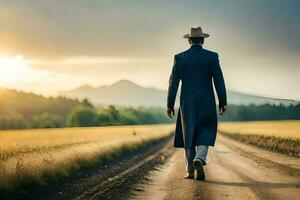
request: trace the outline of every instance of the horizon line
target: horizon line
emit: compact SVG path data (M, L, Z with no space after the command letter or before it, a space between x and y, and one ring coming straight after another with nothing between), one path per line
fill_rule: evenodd
M51 94L49 95L36 92L29 90L20 89L11 87L4 86L0 86L0 89L13 90L17 91L18 92L22 92L30 94L33 94L46 97L54 97L65 96L60 94L60 93L65 92L67 92L78 89L85 86L88 86L94 89L96 89L105 86L107 87L112 86L120 82L125 81L140 87L147 89L153 89L163 91L168 91L165 89L163 89L152 86L143 86L139 84L134 81L127 79L121 79L119 80L114 82L110 84L104 84L97 86L93 86L92 84L86 83L82 84L79 86L72 88L74 89L62 90L55 93L57 94ZM300 99L283 98L274 96L262 95L264 94L251 93L236 91L238 90L227 89L228 92L233 92L251 96L266 98L280 100L292 101L296 102L300 102Z

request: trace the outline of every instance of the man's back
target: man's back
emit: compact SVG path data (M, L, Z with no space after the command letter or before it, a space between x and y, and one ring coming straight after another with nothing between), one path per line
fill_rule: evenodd
M170 78L170 82L171 82L169 90L168 103L170 107L175 101L176 94L172 94L172 87L178 87L178 80L182 80L181 95L181 102L184 98L186 101L192 99L197 96L197 97L201 97L202 101L211 101L211 103L215 103L214 98L213 87L212 80L214 83L218 94L220 105L226 105L226 91L223 77L218 58L218 54L214 52L205 49L200 45L192 45L189 49L179 54L175 55L175 58L172 75Z
M218 55L215 53L202 48L202 46L198 45L194 45L189 49L177 55L179 71L182 83L182 95L192 95L190 94L197 95L206 96L208 92L213 92L212 81L214 66L213 67L214 62L218 59Z

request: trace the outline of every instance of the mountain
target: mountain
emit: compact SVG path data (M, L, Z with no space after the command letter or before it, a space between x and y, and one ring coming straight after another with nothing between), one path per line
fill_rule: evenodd
M298 102L293 100L287 99L274 98L248 94L232 91L228 91L228 100L229 104L240 105L246 105L253 104L257 105L266 104L273 104L277 105L281 104L285 105L289 105L298 103Z
M165 107L166 103L167 91L153 88L148 88L140 86L130 81L126 80L122 80L120 81L108 86L93 87L88 85L84 85L80 87L70 91L65 91L60 93L60 95L73 98L77 98L81 99L85 98L89 99L93 103L99 105L107 105L111 104L118 105L138 107L139 106L150 106ZM254 104L258 105L267 103L272 104L279 104L281 103L285 105L294 104L298 102L286 99L280 99L246 94L238 92L232 91L228 91L228 103L238 105L245 105Z
M73 90L60 93L62 95L73 98L77 98L81 99L83 98L87 98L93 103L99 105L105 105L112 104L117 105L132 106L136 107L141 106L164 106L165 101L166 97L166 91L156 89L152 88L145 88L138 85L132 82L126 80L122 80L109 86L102 86L95 88L87 85L77 88Z

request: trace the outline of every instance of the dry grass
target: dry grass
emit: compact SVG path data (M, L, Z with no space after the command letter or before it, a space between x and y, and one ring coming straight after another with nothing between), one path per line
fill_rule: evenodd
M90 166L98 162L102 159L108 158L116 152L120 152L124 150L140 146L145 143L169 136L173 129L173 125L148 125L146 126L125 126L111 127L89 128L44 129L36 130L0 131L0 195L7 195L13 192L17 192L29 190L38 186L52 182L69 175L83 167Z
M234 139L236 139L245 143L251 144L274 151L288 154L293 156L300 157L300 121L295 120L287 121L267 121L245 122L226 122L220 123L219 127L219 131L225 135Z
M295 120L290 120L285 121L265 121L243 122L224 122L220 123L219 128L220 131L229 133L246 134L265 135L278 137L287 138L300 138L300 119L299 121Z

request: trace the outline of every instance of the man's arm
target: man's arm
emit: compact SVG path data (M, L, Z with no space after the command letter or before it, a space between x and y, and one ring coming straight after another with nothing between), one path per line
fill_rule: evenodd
M175 55L174 60L174 62L171 75L170 74L169 85L168 91L167 104L167 112L168 116L172 118L173 115L174 117L174 108L176 97L177 92L180 80L180 78L178 66L178 59Z
M216 54L216 56L213 61L213 81L215 86L219 101L219 108L220 114L223 114L227 109L227 99L226 88L224 79L222 71L219 63L218 54Z

